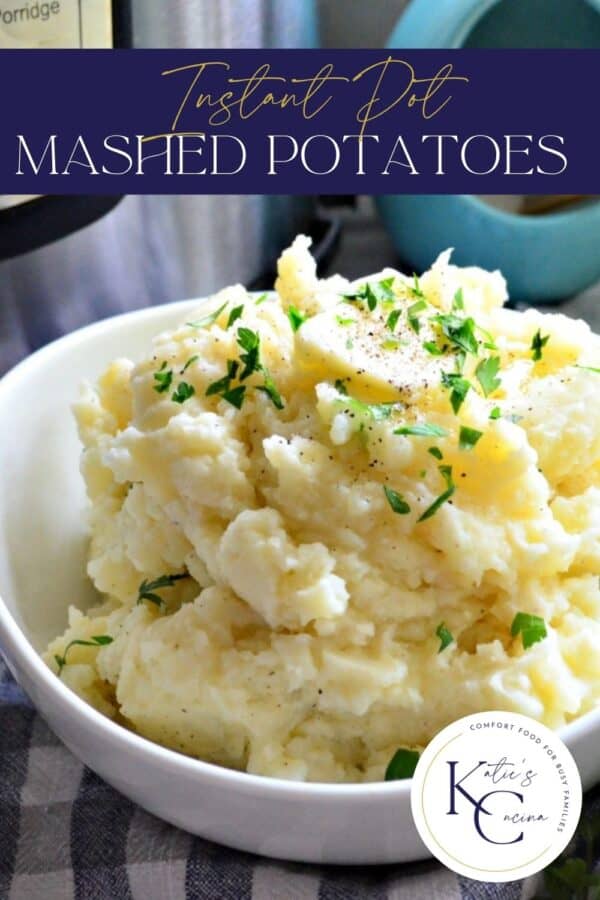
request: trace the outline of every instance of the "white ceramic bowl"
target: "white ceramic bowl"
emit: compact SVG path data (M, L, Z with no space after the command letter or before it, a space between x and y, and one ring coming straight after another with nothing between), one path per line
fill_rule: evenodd
M85 574L85 492L79 472L79 445L70 408L84 379L94 379L116 356L141 357L153 336L181 320L200 301L192 301L140 311L100 322L70 335L32 355L0 381L0 625L0 642L12 671L48 723L75 754L114 787L152 813L195 834L236 848L283 859L329 863L391 863L427 857L411 818L408 782L355 785L301 784L239 773L195 760L160 747L107 720L82 701L48 670L39 655L50 639L65 629L67 605L85 606L95 596ZM563 735L578 762L586 787L600 777L600 710L565 728Z

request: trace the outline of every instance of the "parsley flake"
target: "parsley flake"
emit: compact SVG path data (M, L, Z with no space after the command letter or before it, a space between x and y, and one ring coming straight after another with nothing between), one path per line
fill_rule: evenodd
M154 386L154 390L159 393L163 393L168 391L171 385L173 377L173 373L171 369L167 369L167 362L165 361L157 372L154 373L153 377L156 383Z
M453 298L452 307L452 311L460 311L464 310L464 301L463 290L461 286L455 293Z
M340 394L347 395L348 393L347 389L344 382L348 379L336 379L334 383L334 387Z
M434 356L442 356L444 353L444 349L438 346L438 344L433 341L427 341L423 343L424 349L429 353Z
M356 322L355 318L349 317L344 317L336 314L336 320L339 325L343 327L346 327Z
M237 334L237 341L240 347L246 352L240 355L240 359L244 364L244 368L240 376L240 381L244 381L247 378L254 372L260 370L260 361L259 357L260 351L260 338L259 334L245 327L239 327Z
M350 396L346 396L338 398L337 403L343 406L345 410L358 416L378 421L384 420L390 417L396 405L395 403L389 403L369 404Z
M388 338L381 342L382 349L387 350L394 350L407 345L407 341L395 338Z
M592 367L591 366L579 365L576 364L575 367L583 370L591 372L596 374L600 374L600 368Z
M402 780L412 778L416 769L420 756L418 751L401 748L395 753L387 767L385 774L385 781Z
M451 498L455 491L455 486L452 475L452 467L447 465L440 465L438 468L446 484L446 489L425 511L418 520L418 522L423 522L435 515L439 508Z
M227 365L227 374L220 379L210 384L207 388L205 395L210 396L217 394L223 395L222 394L229 389L231 381L236 375L239 368L239 362L232 360L228 360Z
M242 304L232 309L229 315L226 327L228 329L243 315L244 305Z
M284 404L280 395L270 374L265 371L265 376L264 385L256 387L257 390L266 394L271 400L276 408L280 410L284 408Z
M386 328L393 332L396 326L401 315L401 309L393 309L390 313L386 321Z
M386 485L384 485L384 492L390 506L394 513L402 515L410 513L410 507L401 494L390 488Z
M195 393L195 387L184 381L179 383L171 398L174 403L182 404L192 397Z
M438 652L439 653L443 652L448 646L454 642L454 638L452 634L446 626L444 622L443 622L438 625L435 634L440 640L440 646Z
M492 420L496 420L500 418L502 413L501 414L501 409L498 405L491 410L491 411L489 415L489 419Z
M260 305L266 301L267 299L268 301L269 296L268 292L265 292L260 295L255 301L255 305Z
M163 575L152 581L144 580L138 588L138 593L137 604L148 601L159 607L164 603L162 599L155 591L171 587L178 581L187 578L188 574L176 574L174 575Z
M475 333L475 321L471 318L461 318L453 314L441 314L432 317L432 321L436 322L440 327L443 333L455 347L466 353L477 354L479 345Z
M60 677L64 668L67 664L67 656L71 648L75 646L93 647L97 647L110 645L113 641L113 637L106 635L100 635L98 636L93 636L88 640L77 639L70 642L65 649L63 655L55 655L54 659L58 667L58 676Z
M242 406L245 396L246 387L244 385L240 385L232 389L225 390L221 395L223 399L239 410Z
M455 414L457 414L463 404L472 384L459 373L452 373L442 372L442 384L446 389L450 390L450 403Z
M199 329L207 327L213 324L225 309L227 305L225 301L219 308L196 321L186 323L186 326Z
M545 620L538 616L521 612L516 614L511 626L511 634L514 638L520 633L522 638L523 648L527 649L536 643L547 637L547 630Z
M497 356L490 356L479 363L476 368L475 375L481 387L485 397L489 396L492 393L501 385L501 379L497 377L500 366L500 358Z
M411 328L418 335L420 331L420 320L418 316L418 313L423 311L427 306L426 300L419 300L408 307L407 312L408 321Z
M448 435L448 431L442 427L434 424L422 423L424 424L418 424L406 426L402 426L392 432L397 435L430 436L444 437Z
M308 316L300 311L293 305L289 307L287 312L289 321L293 331L297 332L304 322L307 320Z
M413 285L408 288L412 296L424 299L425 296L420 286L420 282L418 276L413 272Z
M350 302L361 301L366 302L369 311L373 312L378 303L386 304L394 300L394 294L392 288L395 278L393 276L377 282L369 282L364 284L353 293L344 295L344 299Z
M461 425L459 437L459 448L462 450L469 450L473 449L483 435L481 431Z
M436 446L429 447L427 452L432 456L437 459L441 461L443 458L443 454L441 450Z
M198 361L199 357L198 355L194 355L188 359L183 368L181 371L181 375L182 374L192 365L197 361Z
M532 360L536 362L541 360L543 355L543 348L546 346L550 339L550 335L542 336L540 328L532 338L530 349L532 352Z

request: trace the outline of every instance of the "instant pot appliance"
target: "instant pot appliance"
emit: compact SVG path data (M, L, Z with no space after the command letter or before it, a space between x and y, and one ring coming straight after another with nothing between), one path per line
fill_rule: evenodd
M316 212L313 198L274 196L131 196L106 198L3 197L0 201L0 294L0 349L4 367L54 337L102 317L152 304L203 295L232 282L257 283L265 272L271 271L278 253L298 231L310 230ZM131 45L137 48L201 48L312 47L317 43L316 13L312 0L133 0L132 4L117 0L63 0L59 3L34 0L0 0L0 47L104 47Z

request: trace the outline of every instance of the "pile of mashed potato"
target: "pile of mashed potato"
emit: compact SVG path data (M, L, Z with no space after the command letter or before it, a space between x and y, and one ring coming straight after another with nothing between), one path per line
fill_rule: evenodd
M91 505L89 575L104 599L86 615L72 608L68 631L49 646L47 661L67 684L101 711L153 741L205 760L263 775L313 781L354 782L380 780L397 748L420 748L451 720L476 711L501 708L526 714L556 728L598 705L600 692L600 341L584 323L561 316L504 309L505 287L501 274L451 266L447 252L419 279L387 270L351 283L340 277L319 281L307 238L300 236L280 258L276 294L257 296L238 286L227 288L152 343L142 361L116 360L75 407L83 449L82 466Z

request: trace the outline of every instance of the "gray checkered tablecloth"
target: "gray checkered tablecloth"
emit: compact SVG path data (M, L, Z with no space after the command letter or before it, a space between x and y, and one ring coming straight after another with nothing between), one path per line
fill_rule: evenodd
M516 886L506 887L503 893L482 893L478 887L459 884L459 879L431 863L406 867L353 870L278 864L209 844L167 825L139 809L100 780L73 757L41 720L0 661L0 898L10 900L69 900L76 897L85 900L163 900L181 898L285 900L341 900L345 898L444 898L499 897L515 900L522 895Z
M551 895L539 880L501 885L484 885L456 876L432 861L402 866L340 868L278 863L220 847L186 834L142 811L87 770L53 735L10 676L0 654L0 900L182 900L367 900L523 900L537 896L557 900L600 900L600 888L577 890L555 884ZM122 297L111 297L109 308L98 299L89 307L64 302L58 310L26 304L21 281L13 272L7 282L15 297L0 305L0 372L43 343L90 320L121 310ZM346 224L341 251L332 268L353 277L394 263L394 253L385 234L366 208L353 215ZM600 331L600 285L570 303L564 311L584 317ZM600 864L600 839L588 844L576 843L571 853ZM586 798L584 821L588 821L600 811L600 788Z
M0 900L519 900L546 895L538 886L539 879L488 886L457 876L432 861L400 866L359 867L323 867L275 862L218 846L167 825L141 809L116 792L74 758L38 716L25 695L14 682L0 656ZM597 895L566 893L554 895L559 900L596 900ZM600 790L586 802L586 816L600 807Z

